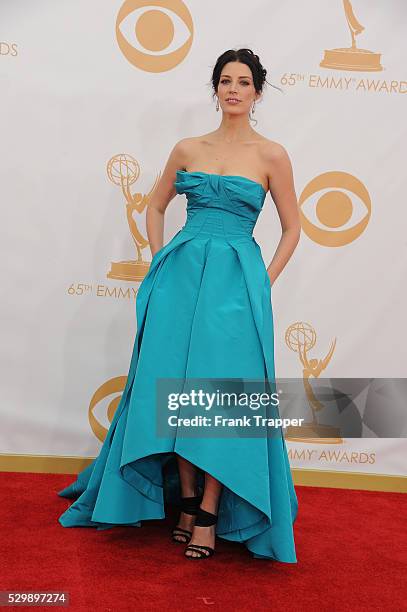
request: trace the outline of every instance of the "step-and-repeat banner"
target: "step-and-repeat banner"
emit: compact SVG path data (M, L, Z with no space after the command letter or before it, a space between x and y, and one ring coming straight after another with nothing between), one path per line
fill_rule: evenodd
M145 221L147 204L173 145L181 138L207 133L220 125L209 83L216 58L228 48L251 47L268 70L268 81L282 90L267 86L256 108L257 132L284 145L291 157L302 222L302 237L292 258L273 287L276 376L294 378L309 386L320 377L343 380L342 393L351 385L363 437L300 440L286 436L292 467L407 476L405 423L392 423L392 402L377 388L357 387L357 378L406 377L405 288L407 265L405 158L407 85L406 56L407 4L398 0L386 2L359 0L222 1L215 4L191 0L111 0L106 2L3 0L0 10L1 163L0 167L2 272L1 329L1 454L13 454L91 457L97 455L124 388L136 331L135 297L151 260ZM269 193L254 233L268 267L282 231L274 203ZM166 210L165 243L185 224L185 197L178 194ZM372 404L382 406L388 429L377 429L363 416ZM323 426L323 410L316 415L316 433Z

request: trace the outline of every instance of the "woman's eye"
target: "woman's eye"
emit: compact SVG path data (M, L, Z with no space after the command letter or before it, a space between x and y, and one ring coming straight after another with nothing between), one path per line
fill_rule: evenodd
M229 80L228 79L224 79L220 81L222 82L220 83L225 84L229 82ZM241 84L247 86L249 85L249 82L244 82L244 81L239 84Z

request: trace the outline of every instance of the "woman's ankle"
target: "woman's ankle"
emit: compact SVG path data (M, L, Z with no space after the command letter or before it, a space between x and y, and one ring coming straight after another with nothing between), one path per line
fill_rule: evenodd
M205 511L215 515L216 517L218 509L218 504L210 501L202 501L200 504L200 508Z
M183 490L181 495L183 496L181 497L197 497L199 493L198 487L194 487L196 488L187 489Z

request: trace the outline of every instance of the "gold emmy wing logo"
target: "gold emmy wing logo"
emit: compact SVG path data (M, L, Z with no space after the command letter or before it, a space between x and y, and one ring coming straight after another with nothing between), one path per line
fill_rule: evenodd
M380 62L381 54L368 50L356 47L356 36L360 34L365 28L357 19L354 14L350 0L343 0L344 9L351 36L351 46L347 48L337 48L325 50L323 59L319 65L326 68L351 71L367 71L371 72L384 70Z
M316 413L324 409L324 405L315 397L310 381L311 377L318 378L328 365L332 357L336 344L336 337L333 341L327 354L323 359L309 358L307 353L315 346L316 340L316 333L314 329L310 324L303 322L295 322L286 330L285 339L286 345L295 352L297 352L302 366L303 378L303 382L308 403L312 413L312 421L301 426L288 426L286 439L299 442L341 444L343 441L340 435L340 429L329 425L322 425L317 423Z
M128 260L111 263L111 268L107 275L108 278L130 281L142 281L148 271L150 264L142 259L142 249L149 245L149 241L142 235L138 228L133 216L135 210L138 214L142 214L148 203L159 181L161 173L157 177L151 190L146 194L139 193L132 194L129 187L137 180L140 174L140 168L138 162L131 155L119 154L111 158L107 164L107 174L110 180L115 184L120 186L126 202L126 215L128 224L137 252L137 261Z
M108 429L102 425L94 413L95 409L99 403L107 398L112 394L116 394L107 407L107 416L110 424L112 421L116 410L120 402L122 393L126 384L127 376L118 376L107 381L98 388L91 399L88 411L88 417L91 428L96 437L103 443L105 439L108 431Z
M119 47L125 57L131 64L140 69L149 72L158 73L170 70L182 62L190 50L193 39L193 24L191 14L182 0L125 0L118 13L116 23L116 36Z
M350 243L357 239L365 229L371 216L371 201L368 191L361 181L349 173L338 171L330 171L319 175L310 181L303 190L298 201L302 228L309 238L320 245L330 247L339 247ZM305 215L304 210L306 201L319 192L323 192L317 198L317 202L312 208L318 225L311 220ZM353 202L348 192L359 197L360 203ZM361 217L355 221L352 217Z

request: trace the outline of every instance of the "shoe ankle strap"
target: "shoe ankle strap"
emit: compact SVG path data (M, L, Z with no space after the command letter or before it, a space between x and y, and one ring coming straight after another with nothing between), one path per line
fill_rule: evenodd
M199 495L198 496L186 497L181 497L181 508L184 513L192 515L196 515L199 508L199 505L203 497Z
M205 510L199 507L197 514L197 516L195 522L195 526L210 526L216 524L218 516Z

